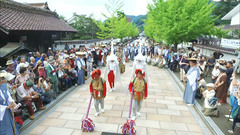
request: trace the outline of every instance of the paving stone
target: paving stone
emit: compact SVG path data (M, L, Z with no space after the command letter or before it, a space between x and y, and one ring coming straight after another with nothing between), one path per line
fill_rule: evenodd
M96 117L93 115L91 115L87 116L93 120L93 122L102 123L106 123L108 119L108 117L104 116L103 117L101 113L98 117ZM84 114L84 119L86 117Z
M146 120L146 113L141 112L141 117L136 118L138 119ZM127 118L129 117L129 112L127 112L123 111L122 117Z
M176 110L188 110L190 109L186 106L178 105L167 105L169 109Z
M146 120L136 119L136 126L141 127L157 128L160 128L160 125L158 121Z
M47 116L50 118L57 118L63 113L61 112L53 112Z
M52 118L46 118L48 119L44 119L40 124L40 125L47 126L59 127L63 127L64 125L67 121L67 120L58 119Z
M110 111L106 111L102 114L100 115L105 116L112 117L110 116L115 117L121 117L122 113L122 111L116 111L108 110Z
M61 106L69 106L74 102L69 102L67 101L63 103L62 102Z
M151 113L157 114L157 109L155 108L148 108L142 107L140 111L140 112Z
M59 107L54 111L59 112L67 112L72 113L76 112L78 108L76 107L69 107L61 106Z
M197 123L194 117L190 117L180 116L171 116L171 120L174 122L188 123L191 124L197 124Z
M64 126L64 128L78 129L82 129L81 128L82 121L75 121L69 120L69 122L68 120Z
M168 96L164 96L164 99L169 100L182 101L183 101L183 98L179 96L180 97L174 97Z
M124 101L120 100L119 101L117 100L105 100L105 104L118 105L124 105Z
M170 116L168 115L154 114L147 114L147 120L160 121L171 122L172 121Z
M181 116L192 116L193 117L192 113L190 111L186 111L180 110Z
M83 116L83 114L67 113L62 113L64 114L60 115L59 119L72 120L82 120Z
M195 132L202 133L202 130L199 125L193 124L187 124L187 126L190 132Z
M128 120L126 118L118 117L108 117L107 123L110 124L117 124L122 125Z
M176 130L185 131L189 131L187 125L184 123L169 122L161 122L160 121L161 129Z
M39 135L43 133L48 127L46 126L41 126L39 125L35 127L29 134Z
M175 105L176 104L175 101L169 100L156 99L156 103L166 104L169 105L170 104Z
M180 115L180 111L176 110L166 109L158 109L158 114L172 115L176 115L180 116L181 114Z
M103 132L107 132L116 133L118 132L118 129L119 125L115 124L100 123L95 123L95 131Z
M205 135L203 133L199 133L191 132L177 131L176 130L177 135Z
M152 108L163 109L167 109L167 105L166 104L152 103L145 103L146 107L148 108Z
M73 129L62 128L54 127L50 127L42 134L45 135L71 135L73 131Z
M120 105L122 106L116 105L115 104L111 110L112 110L116 111L114 110L119 111L129 111L129 107L128 106Z
M176 132L173 130L166 130L162 129L148 128L147 131L148 135L176 135Z

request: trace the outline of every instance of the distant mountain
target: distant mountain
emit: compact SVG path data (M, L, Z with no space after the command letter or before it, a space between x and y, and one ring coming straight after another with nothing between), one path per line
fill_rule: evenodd
M132 15L125 15L130 18L131 18L131 23L132 21L134 25L135 23L138 28L139 26L139 28L142 32L144 29L143 25L144 25L143 19L147 19L147 15L140 15L136 16Z

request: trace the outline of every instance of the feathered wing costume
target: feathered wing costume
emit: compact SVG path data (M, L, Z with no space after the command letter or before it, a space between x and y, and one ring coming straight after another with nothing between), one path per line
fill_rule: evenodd
M121 85L121 81L120 70L118 65L119 63L117 57L114 53L113 47L113 43L111 40L111 52L110 56L107 56L106 62L107 62L104 75L105 80L108 80L110 87L111 88L110 91L115 90L115 86L113 86L117 83L120 83Z
M148 81L148 77L146 63L146 56L143 56L142 53L142 46L140 43L140 47L138 53L138 54L134 59L132 73L132 78L133 80L136 76L135 73L136 69L141 69L144 73L145 71L145 80Z

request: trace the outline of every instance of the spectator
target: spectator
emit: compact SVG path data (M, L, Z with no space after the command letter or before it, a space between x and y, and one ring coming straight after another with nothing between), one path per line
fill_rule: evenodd
M24 83L29 79L30 79L29 75L27 74L27 70L26 66L24 66L20 68L20 74L16 77L15 82L15 83L17 86L18 87L23 83Z
M87 71L89 75L92 71L92 68L93 56L91 52L91 49L88 49L87 56Z
M12 60L8 60L6 64L7 66L7 68L5 69L8 73L15 74L14 71L15 73L14 62Z
M35 75L35 73L33 71L33 67L32 66L28 66L28 72L29 70L28 74L30 78L28 78L32 81L34 81Z
M227 79L226 70L228 69L224 68L226 67L220 66L219 71L220 69L220 73L217 79L215 84L216 96L218 100L218 104L216 104L220 106L222 102L223 101L225 96L226 96L227 92L226 91L227 87L226 89L227 85Z
M48 48L47 57L52 56L53 56L52 50L51 47Z
M37 62L40 61L38 60L43 61L43 55L42 55L38 52L36 52L36 56L35 61Z
M7 88L9 93L14 101L17 102L16 95L15 97L16 93L16 89L17 87L14 83L14 81L15 75L13 75L9 73L5 76L5 78L7 81Z
M46 74L45 70L46 66L43 66L43 65L42 61L38 61L37 63L38 67L38 72L39 78L42 77L44 79L46 79Z
M34 83L33 87L32 87L34 91L40 94L40 98L42 98L43 104L47 104L51 102L51 99L45 95L44 94L43 89L42 91L43 85L43 83L44 79L42 78L37 78L39 77L35 78L34 79Z
M15 132L15 135L19 135L20 133L19 129L14 127L12 123L16 121L13 121L12 112L13 109L16 105L14 101L11 97L9 91L8 93L7 88L5 84L4 79L6 77L7 73L0 73L0 88L1 86L0 93L0 109L1 107L0 116L0 134L3 135L13 135ZM2 87L3 86L5 87Z
M217 49L217 51L213 53L214 59L218 60L219 59L223 57L224 56L220 51L220 49Z
M68 53L70 50L68 43L66 43L64 48Z
M60 68L56 68L54 65L55 61L53 56L51 56L50 55L49 60L47 67L46 65L47 77L51 78L53 84L53 88L54 92L58 94L59 92L58 83L58 79L56 71L60 70L58 69Z
M84 52L76 52L76 54L78 57L75 62L76 64L76 66L78 74L78 81L77 81L79 85L81 85L85 83L85 79L84 74L85 76L84 72L86 71L85 67L85 63L83 57L85 54Z
M51 81L52 83L51 78L46 78L46 80L41 80L42 85L43 87L42 86L43 91L43 95L51 99L52 100L57 98L55 97L57 97L55 92L53 91Z
M36 62L34 57L30 57L30 64L28 65L35 67L36 66Z
M184 79L184 75L186 74L189 67L189 63L187 59L187 54L184 54L181 60L180 61L180 81L185 82L187 81Z
M240 48L237 48L239 49L235 51L235 53L237 56L237 62L235 66L234 72L239 73L240 73Z
M21 84L17 89L17 95L19 102L20 102L26 105L27 108L30 116L30 119L33 120L34 118L34 111L32 107L32 103L33 101L39 110L44 110L45 108L42 104L42 98L39 97L40 94L36 92L32 89L33 85L33 82L32 81L28 81L26 82Z
M215 66L215 67L212 72L212 83L215 83L220 73L219 66L220 68L220 64L218 62Z
M217 109L216 101L214 101L215 96L214 85L213 83L210 83L206 85L207 89L208 90L203 91L204 89L202 88L202 94L205 99L204 102L204 106L202 107L202 111L205 116L214 116L219 117L219 111Z
M210 72L211 74L214 68L215 62L214 56L212 55L211 55L207 63L207 71L205 75L207 76L205 77L211 76Z
M22 67L26 67L30 64L27 62L26 62L24 57L21 57L20 59L20 63L17 65L16 70L17 75L21 74L20 73L20 68Z
M203 79L203 74L200 74L200 79L198 81L198 88L196 94L196 96L194 97L201 99L202 97L201 89L205 89L206 88L206 84L207 84L204 78Z

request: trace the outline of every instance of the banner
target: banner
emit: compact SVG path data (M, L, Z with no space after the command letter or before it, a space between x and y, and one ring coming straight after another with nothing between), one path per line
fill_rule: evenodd
M226 39L222 38L221 41L221 46L225 48L237 49L240 48L240 39Z

